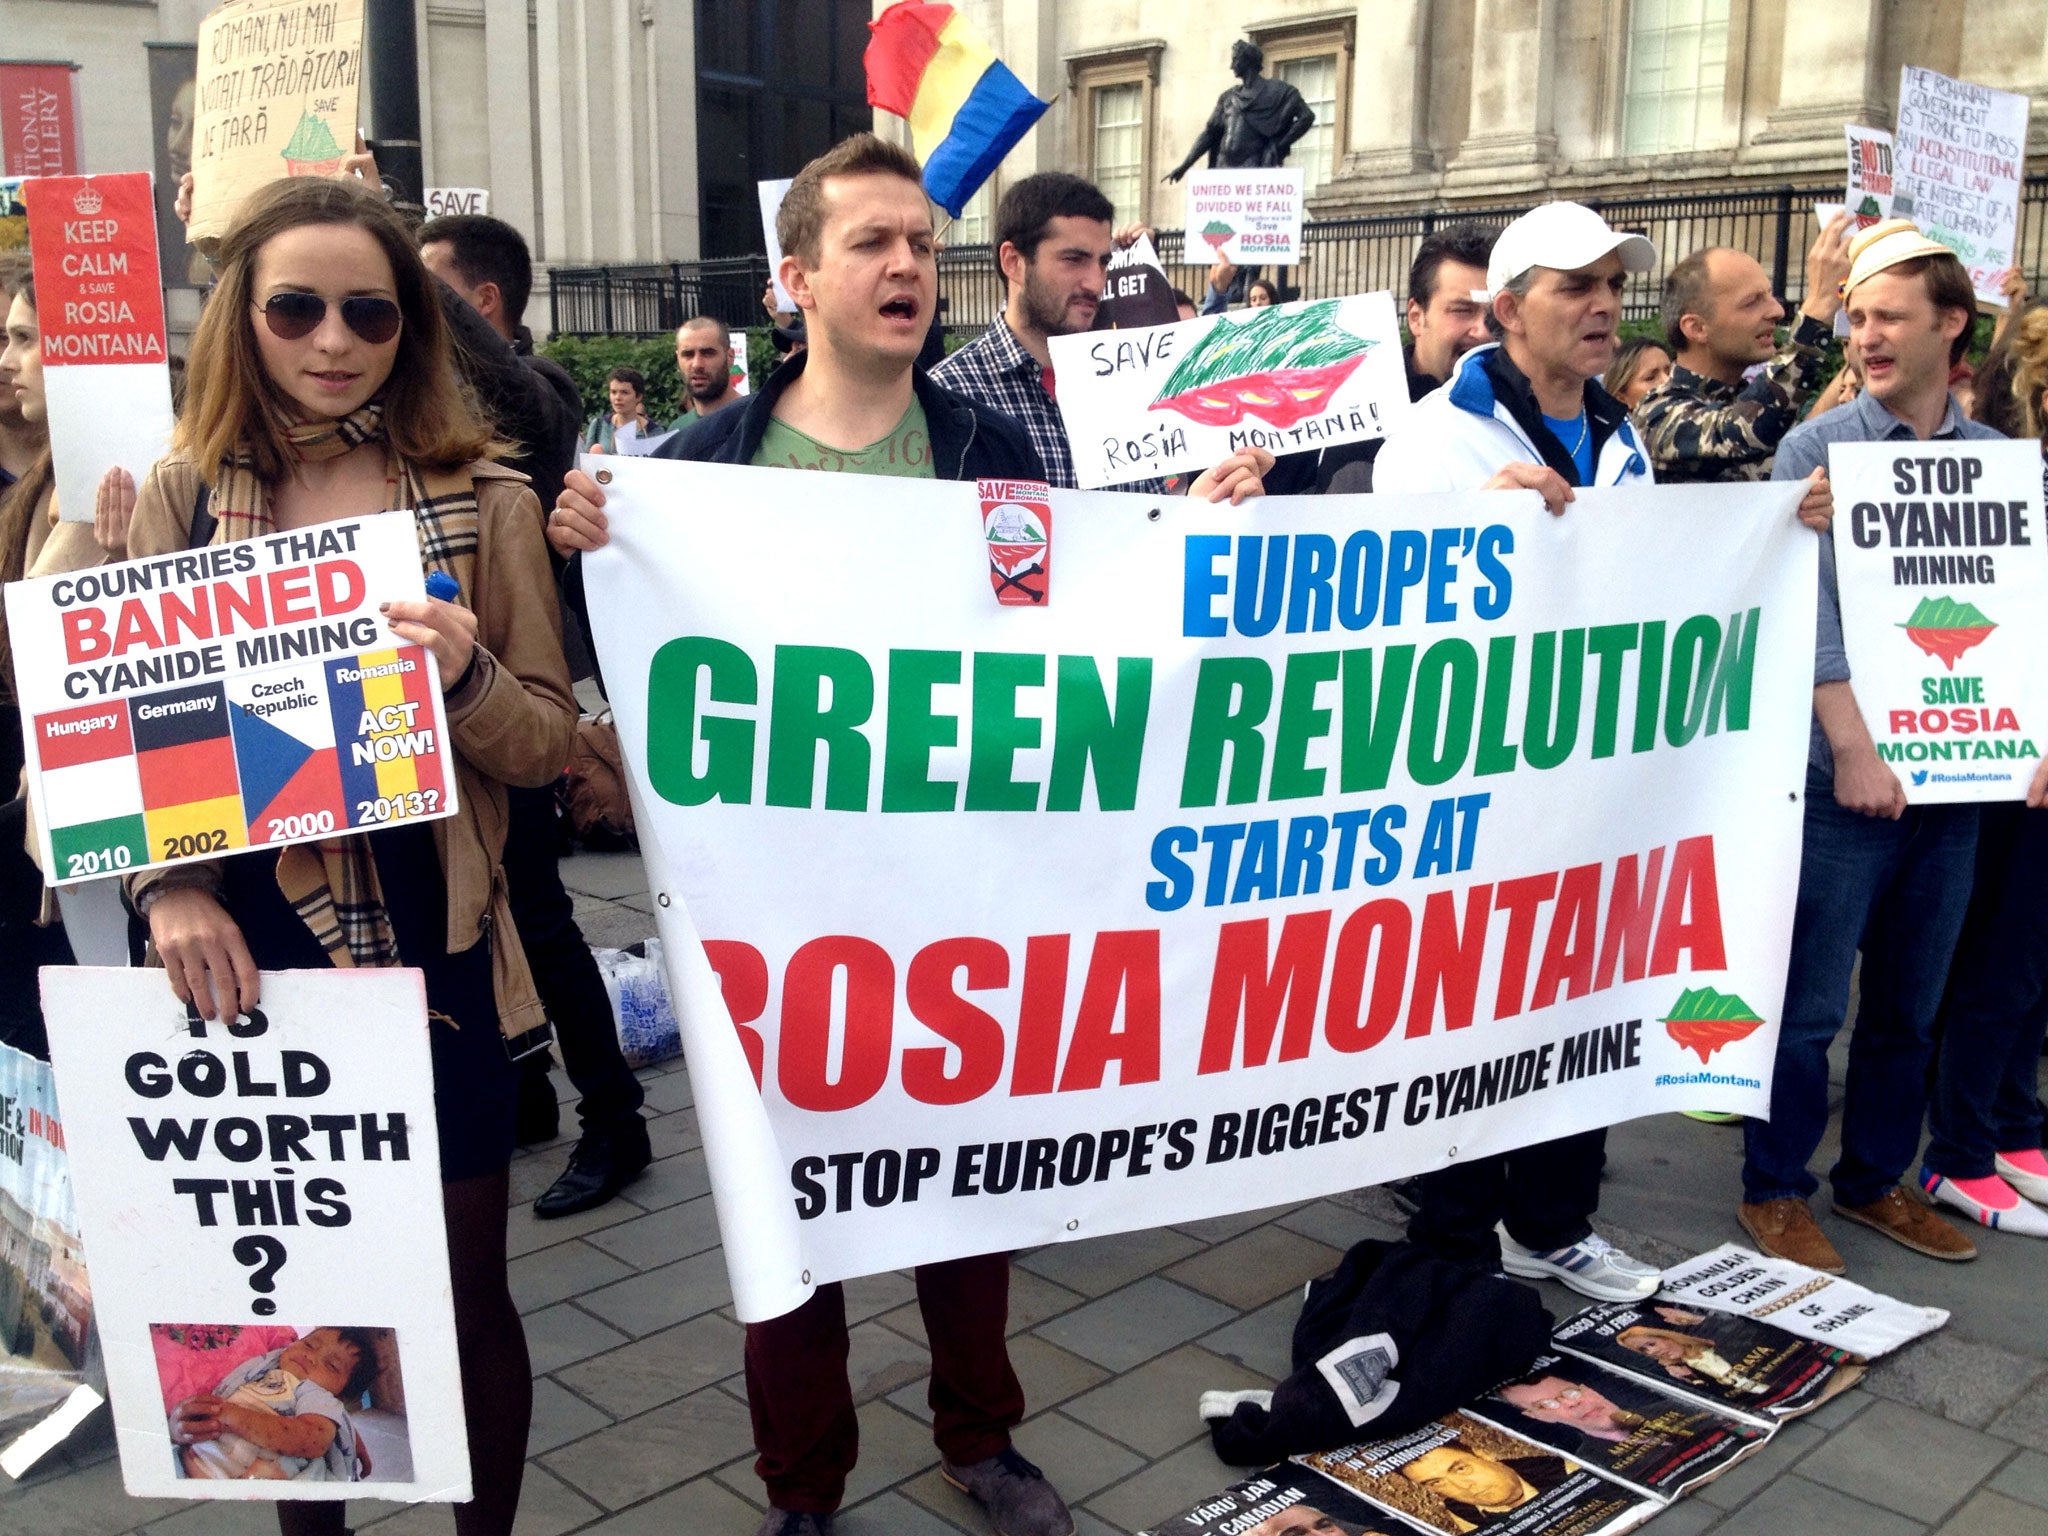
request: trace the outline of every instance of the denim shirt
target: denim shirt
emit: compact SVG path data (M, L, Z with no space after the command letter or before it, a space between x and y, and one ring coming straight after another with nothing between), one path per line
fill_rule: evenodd
M1808 420L1784 436L1771 471L1773 481L1801 480L1828 463L1828 445L1839 442L1919 441L1914 429L1866 392L1845 404ZM1843 642L1835 555L1832 537L1821 537L1814 685L1850 680L1851 673ZM1951 395L1942 424L1933 435L1932 441L2002 439L2005 434L1965 418ZM1809 772L1832 780L1833 756L1816 714L1812 724L1809 757Z

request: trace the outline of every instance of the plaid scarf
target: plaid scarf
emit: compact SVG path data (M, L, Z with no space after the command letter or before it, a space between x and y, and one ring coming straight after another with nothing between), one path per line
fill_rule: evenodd
M399 965L397 940L383 901L374 858L364 835L352 835L287 846L279 851L275 878L281 891L336 967ZM473 592L478 540L478 512L473 481L466 469L443 473L399 460L392 510L414 513L424 572L441 569L457 581L464 595ZM218 522L212 543L228 542L275 533L268 488L259 480L246 453L224 461L209 494L208 509ZM300 462L315 463L336 458L364 444L385 441L382 401L372 400L345 417L291 427L288 437Z

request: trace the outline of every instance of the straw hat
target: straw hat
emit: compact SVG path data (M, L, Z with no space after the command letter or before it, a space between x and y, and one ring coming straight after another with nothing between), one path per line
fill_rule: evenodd
M1860 232L1850 243L1851 273L1840 289L1845 298L1861 283L1880 272L1907 261L1936 256L1954 256L1953 251L1928 237L1909 219L1895 218L1880 222Z

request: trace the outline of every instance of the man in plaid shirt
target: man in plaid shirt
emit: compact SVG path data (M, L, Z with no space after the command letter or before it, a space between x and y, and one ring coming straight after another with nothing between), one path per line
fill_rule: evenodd
M931 370L933 379L1012 418L1024 427L1045 465L1050 485L1068 489L1078 488L1072 453L1058 408L1047 337L1088 331L1095 321L1110 258L1118 242L1113 236L1114 207L1093 184L1065 172L1046 172L1023 179L1004 192L996 218L996 255L1009 287L1005 312L978 337ZM1262 476L1272 467L1273 455L1255 448L1231 455L1197 479L1188 494L1234 504L1264 491ZM1158 478L1122 483L1114 489L1141 495L1164 495L1178 488L1171 480Z

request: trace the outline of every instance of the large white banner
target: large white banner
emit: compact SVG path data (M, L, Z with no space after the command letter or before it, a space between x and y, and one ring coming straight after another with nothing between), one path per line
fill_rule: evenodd
M923 1262L1194 1219L1352 1188L1630 1117L1693 1108L1765 1113L1797 881L1818 545L1793 519L1797 486L1587 491L1558 519L1528 493L1266 500L1238 508L1053 491L1047 600L1005 605L993 594L979 487L710 465L604 460L612 538L586 571L688 1055L739 1314L757 1320L797 1305L815 1283Z
M264 973L260 1008L230 1025L190 1019L160 971L54 967L42 970L42 995L91 1271L126 1490L137 1497L467 1500L471 1491L445 1237L425 996L419 971L374 969Z
M1881 758L1894 767L1910 804L2015 799L2024 796L2048 737L2048 562L2043 555L2042 457L2032 441L1834 443L1829 454L1838 512L1833 528L1843 636L1856 700Z

